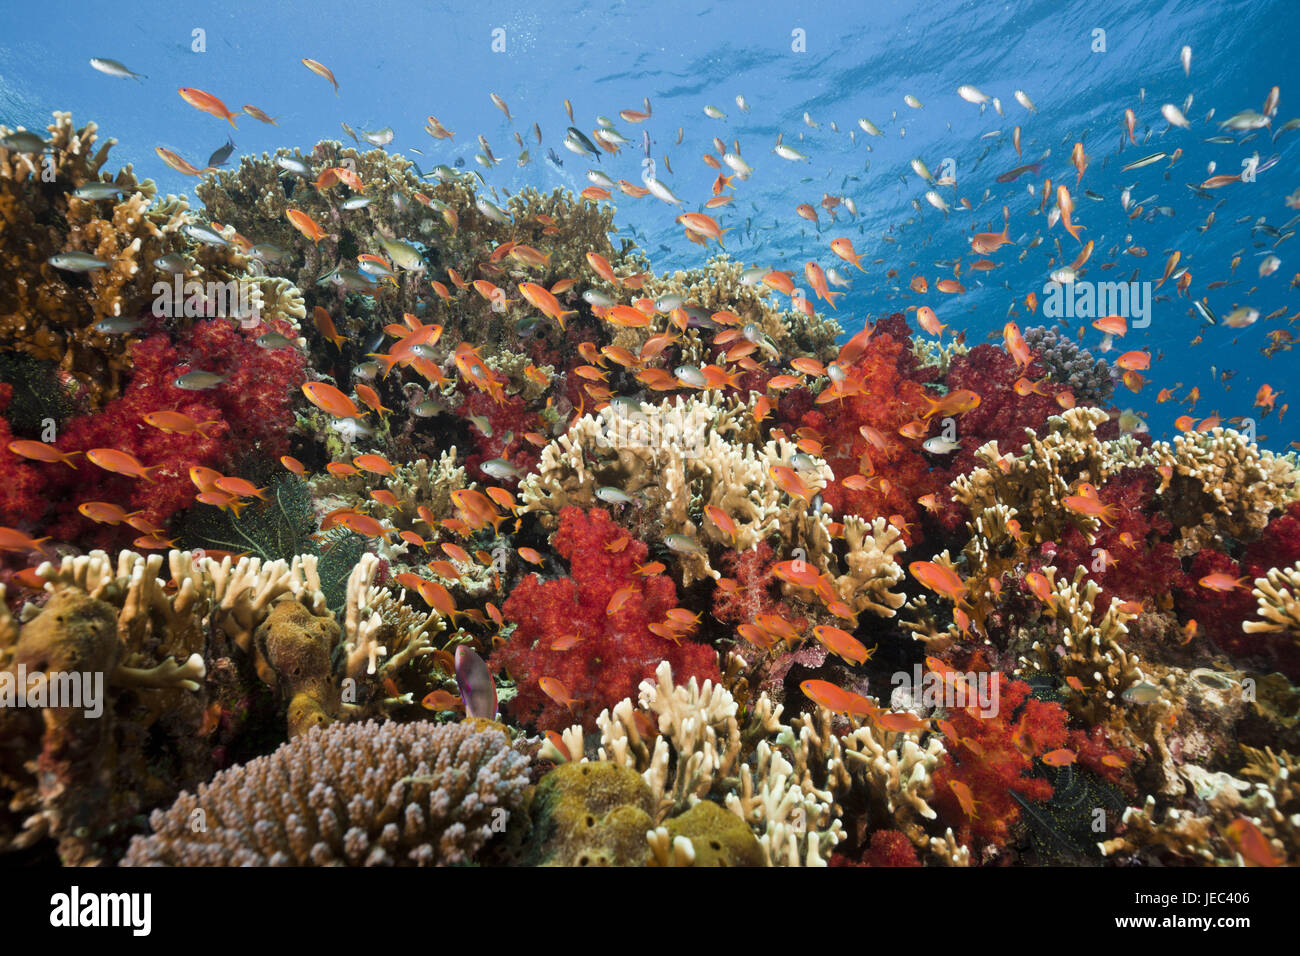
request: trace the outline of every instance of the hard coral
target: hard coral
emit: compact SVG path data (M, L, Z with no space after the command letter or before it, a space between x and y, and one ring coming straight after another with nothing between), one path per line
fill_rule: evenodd
M504 667L518 683L518 695L509 707L518 718L540 729L563 729L578 719L590 731L599 711L635 694L640 681L651 678L660 661L670 661L676 674L712 681L720 678L713 649L686 641L680 646L649 631L649 625L664 622L667 611L677 606L677 591L672 579L663 574L641 575L634 570L647 562L648 548L614 523L605 509L583 510L571 506L561 510L559 527L551 538L552 549L570 563L570 577L545 581L535 574L527 577L514 589L502 608L504 616L517 624L514 633L488 662L494 670ZM548 696L538 684L542 677L559 681L573 700L567 705ZM552 641L575 635L581 642L567 650L551 650ZM629 595L618 610L607 611L615 594L626 590Z
M221 772L195 794L183 793L170 809L152 814L153 836L134 838L123 865L221 866L272 865L430 866L469 863L522 803L527 783L527 758L511 749L503 731L469 724L388 723L370 722L311 729L267 756Z

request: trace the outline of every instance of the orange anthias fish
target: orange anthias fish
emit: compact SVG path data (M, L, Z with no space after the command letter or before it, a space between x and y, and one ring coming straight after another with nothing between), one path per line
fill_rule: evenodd
M953 569L934 562L924 561L911 562L908 568L911 574L926 587L935 592L946 597L958 606L965 605L966 585Z
M219 118L226 119L232 126L237 128L234 118L240 112L231 113L220 99L204 91L192 88L179 88L178 93L185 101L196 108Z
M821 625L813 628L813 633L817 640L830 651L851 664L860 664L870 659L875 649L869 649L850 634L842 629L827 625Z
M1064 496L1062 502L1066 509L1076 514L1097 518L1107 525L1113 527L1113 523L1118 514L1115 505L1106 505L1094 497L1083 495Z
M304 57L301 61L308 69L331 82L337 97L339 86L331 70L319 62L315 60Z
M1009 237L1009 211L1004 205L1004 230L998 233L988 232L975 234L972 238L970 243L972 251L980 255L988 255L994 253L1004 244L1015 244Z
M1244 816L1239 816L1227 825L1225 836L1247 862L1255 866L1268 867L1276 867L1285 863L1285 858L1278 859L1270 842L1256 824Z
M155 152L167 166L185 175L200 176L207 170L200 169L194 166L174 152L161 147L156 147Z
M144 414L142 418L148 424L162 431L173 434L188 435L197 433L205 439L211 437L202 430L203 428L221 424L221 420L211 420L200 422L185 414L172 411L156 411Z
M1248 583L1251 579L1245 576L1238 579L1235 579L1225 572L1215 572L1201 578L1198 583L1201 587L1221 593L1226 593L1237 589L1249 590Z
M334 417L343 418L362 418L363 414L349 397L334 386L323 382L308 382L302 386L303 393L311 403Z
M1033 360L1033 354L1030 350L1017 324L1013 321L1006 323L1003 330L1004 344L1007 351L1016 361L1019 366L1028 366Z
M820 680L805 680L800 685L801 691L811 700L835 713L858 717L875 718L880 712L880 708L865 697L843 689L832 683Z
M555 320L560 326L562 331L565 327L565 317L578 314L577 310L564 310L556 297L544 287L533 283L524 282L519 284L518 288L520 292L527 301L546 316Z
M71 460L72 456L81 454L80 450L66 453L46 443L32 440L13 440L8 445L8 450L18 456L47 463L63 463L76 470L76 466Z
M1060 213L1060 220L1067 232L1079 242L1083 243L1078 234L1079 230L1086 227L1073 223L1071 217L1075 207L1067 187L1063 184L1059 184L1057 191L1057 202Z
M299 210L290 208L286 212L286 216L292 225L306 237L317 243L327 235L311 217Z
M89 450L86 454L87 459L99 467L115 473L143 479L152 484L155 480L152 473L160 469L160 465L146 467L134 456L129 453L114 449L98 448Z
M538 683L542 691L552 700L572 710L574 705L582 703L582 701L572 697L566 685L558 679L546 676L539 678Z
M972 410L980 405L981 399L979 394L968 389L956 389L936 400L925 395L925 400L929 407L922 417L927 420L936 415L943 417L959 415Z
M777 486L788 494L807 503L812 501L814 493L793 469L787 466L775 465L769 468L769 474Z
M1116 315L1102 317L1096 320L1092 323L1093 327L1109 335L1125 336L1127 331L1127 321L1124 316Z
M42 543L51 539L47 537L35 539L16 529L7 527L0 527L0 552L23 552L39 549Z
M851 240L844 237L833 239L830 245L831 250L842 260L855 266L861 271L866 271L860 262L861 254L856 253Z

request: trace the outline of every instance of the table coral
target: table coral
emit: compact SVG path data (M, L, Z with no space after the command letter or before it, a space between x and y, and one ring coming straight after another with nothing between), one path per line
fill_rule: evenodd
M169 809L151 814L152 836L134 838L122 865L219 866L268 865L432 866L471 863L521 806L527 784L527 758L511 749L506 735L497 729L481 729L470 723L435 725L428 723L401 724L370 722L311 729L267 756L224 771L192 793L183 792Z

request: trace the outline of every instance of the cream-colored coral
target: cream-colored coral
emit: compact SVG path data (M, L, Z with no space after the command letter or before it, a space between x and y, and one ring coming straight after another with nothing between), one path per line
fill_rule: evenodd
M628 698L596 718L603 738L597 756L639 771L656 796L658 822L708 798L718 800L751 825L769 865L825 865L834 846L844 837L832 794L816 784L812 761L821 753L780 720L781 708L763 694L753 703L743 732L737 720L738 703L728 690L707 680L702 687L694 678L685 686L674 686L670 664L661 661L654 681L644 681L639 688L639 708L653 720L658 731L652 743L641 736L635 717L637 709ZM743 742L757 737L760 743L750 753ZM660 844L655 854L668 853L671 848ZM576 744L566 737L566 748Z
M841 600L847 603L855 614L870 610L883 617L893 617L906 600L905 596L890 589L906 577L895 557L907 548L900 530L880 516L869 522L854 515L844 515L844 538L847 548L844 560L848 570L838 574L833 557L830 562L834 589Z
M709 391L694 397L677 396L658 405L615 403L581 419L543 450L538 470L519 485L524 509L553 519L564 506L590 507L600 504L599 489L610 486L636 499L632 521L642 515L637 531L647 540L660 540L676 534L697 544L691 551L676 548L682 557L686 585L704 575L721 576L710 563L707 547L720 544L744 551L775 535L793 554L800 548L810 562L827 571L831 550L829 507L816 509L779 487L772 473L773 466L791 467L799 449L785 440L769 441L760 449L743 439L758 434L748 404ZM826 463L810 457L798 475L813 496L834 477ZM893 544L882 530L861 557L861 572L880 577L882 559L871 550L889 551ZM737 528L734 537L705 516L704 508L712 506L730 518Z
M1181 556L1192 554L1210 545L1223 536L1248 541L1258 537L1274 511L1300 499L1300 466L1294 453L1279 455L1261 448L1238 430L1216 427L1205 432L1182 432L1170 443L1157 441L1142 457L1162 470L1161 492L1166 502L1166 511L1182 533L1176 552Z
M378 680L393 674L416 658L434 653L430 637L446 628L442 617L435 609L423 614L405 603L405 595L396 598L388 588L373 585L380 559L375 554L365 553L354 567L347 581L343 643L346 656L345 674L354 680L377 675ZM405 698L394 699L393 703L411 703Z
M1243 622L1242 629L1247 633L1285 633L1300 642L1300 561L1290 568L1270 568L1264 577L1255 579L1252 593L1257 599L1259 620Z
M291 561L264 562L253 556L234 561L228 555L219 562L209 557L172 549L165 558L176 591L170 592L160 575L165 557L157 553L145 556L129 551L120 552L115 561L103 551L63 559L57 567L47 561L37 570L49 590L72 587L119 607L118 632L125 649L123 665L131 665L139 654L186 659L205 650L209 629L218 629L247 653L252 653L252 634L267 616L271 603L287 594L318 615L328 613L316 568L316 556L298 555ZM128 668L123 677L156 682L164 672L178 681L194 683L188 672L179 676L161 661L153 668Z
M1095 428L1109 419L1102 409L1080 406L1048 419L1047 433L1041 437L1029 429L1030 439L1021 451L1002 452L996 441L983 445L974 453L984 464L952 482L954 497L976 518L997 504L1009 507L1020 522L1030 545L1055 540L1071 523L1090 536L1099 526L1098 519L1067 510L1062 502L1080 480L1098 485L1132 462L1096 438Z

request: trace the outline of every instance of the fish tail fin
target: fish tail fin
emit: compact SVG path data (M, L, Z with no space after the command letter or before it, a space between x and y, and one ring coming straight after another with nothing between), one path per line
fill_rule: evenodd
M144 478L147 482L152 484L156 483L156 479L153 477L153 473L158 471L164 466L158 465L144 467L141 472L140 477Z

